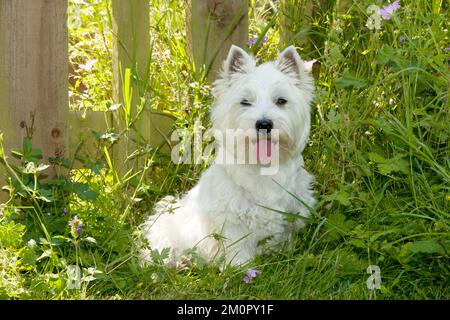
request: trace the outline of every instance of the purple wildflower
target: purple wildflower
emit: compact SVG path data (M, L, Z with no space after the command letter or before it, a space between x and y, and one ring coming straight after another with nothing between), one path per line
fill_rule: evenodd
M381 17L385 20L390 20L392 16L392 14L400 8L400 0L397 0L387 5L382 7L378 12Z
M406 40L406 36L404 35L400 35L399 40L401 42L405 42Z
M254 37L250 39L247 43L248 46L250 47L254 45L258 42L259 38L260 37ZM265 34L262 39L260 43L263 44L267 42L267 38Z
M259 37L255 37L251 38L247 43L247 46L250 46L248 47L252 46L257 42L258 38Z
M84 225L82 221L75 215L74 218L69 221L69 224L71 228L72 235L76 236L80 236Z
M257 276L261 274L261 272L259 270L250 268L250 269L247 270L247 274L246 275L243 279L244 282L248 284L249 283L250 283L252 279L257 277Z
M444 50L445 52L449 52L450 51L450 47L446 47Z

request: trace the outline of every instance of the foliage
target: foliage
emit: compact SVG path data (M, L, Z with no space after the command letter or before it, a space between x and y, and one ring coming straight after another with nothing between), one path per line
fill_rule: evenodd
M126 138L129 132L92 132L96 152L88 153L81 144L75 159L54 158L49 165L41 162L41 151L26 137L20 150L0 150L0 160L8 175L9 201L0 205L0 298L126 298L203 299L207 298L264 299L448 299L450 235L449 87L448 4L441 1L402 1L390 18L371 17L379 11L367 8L388 4L370 0L329 2L328 7L310 16L298 9L298 1L286 1L282 7L278 1L250 1L250 39L257 38L249 49L261 60L271 59L288 43L295 43L305 59L317 59L313 72L316 78L316 94L310 143L304 154L306 166L316 177L316 189L319 202L307 227L279 253L269 252L252 263L261 273L251 281L243 282L247 268L217 268L204 263L192 252L192 263L173 270L161 264L166 252L154 253L157 263L144 267L139 266L135 244L138 235L135 230L156 201L165 195L184 192L193 185L204 166L173 165L164 153L149 148L136 151L141 165L123 173L111 159L111 146ZM149 90L140 93L153 109L169 113L176 118L176 126L193 128L195 119L207 121L211 98L209 86L190 63L184 19L185 1L151 0L151 77L145 85ZM113 36L109 0L69 0L71 108L107 110L112 107L112 76L111 57ZM366 285L368 265L380 266L382 281L380 290L369 290ZM308 33L314 41L312 47L302 43L303 32L298 21L311 23ZM73 272L78 266L81 287L72 287ZM58 173L57 178L45 179L50 171ZM297 219L293 213L285 213L286 219ZM283 30L292 30L288 37Z

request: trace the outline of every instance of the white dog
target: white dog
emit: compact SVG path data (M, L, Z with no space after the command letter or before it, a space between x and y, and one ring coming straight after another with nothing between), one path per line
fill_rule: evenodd
M232 46L223 67L220 79L215 82L213 93L215 100L212 111L212 121L218 143L215 163L204 172L196 186L180 199L168 197L156 204L153 215L143 224L144 235L153 251L170 248L169 264L180 260L186 250L195 248L198 255L209 261L222 256L226 262L235 265L244 264L266 248L277 249L281 243L290 239L293 233L304 224L300 218L290 222L282 212L293 213L305 217L309 215L309 208L315 205L311 184L314 178L303 168L304 163L301 154L307 142L310 129L310 104L314 90L313 81L293 45L279 54L277 60L256 66L255 59L237 46ZM225 139L227 130L236 133L232 141ZM151 260L149 250L143 250L143 260ZM238 153L242 146L245 150L244 155ZM275 162L276 167L268 167ZM235 146L235 137L238 141Z

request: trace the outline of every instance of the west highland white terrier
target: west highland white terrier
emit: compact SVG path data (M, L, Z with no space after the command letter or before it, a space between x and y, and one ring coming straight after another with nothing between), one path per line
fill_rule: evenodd
M290 240L294 232L304 225L303 219L288 220L284 212L306 217L310 214L308 210L316 204L311 187L314 177L304 169L304 162L301 154L307 143L310 130L310 105L314 90L313 79L293 46L288 47L280 53L276 61L256 65L255 59L238 46L232 46L226 59L219 79L214 82L213 94L215 99L212 109L211 117L217 145L215 161L202 175L197 185L181 198L166 197L155 205L154 212L143 224L143 233L150 247L142 251L144 261L151 260L150 250L171 249L166 262L170 265L182 260L185 253L195 248L197 255L210 262L222 256L227 264L236 265L244 264L268 248L277 250L283 242Z

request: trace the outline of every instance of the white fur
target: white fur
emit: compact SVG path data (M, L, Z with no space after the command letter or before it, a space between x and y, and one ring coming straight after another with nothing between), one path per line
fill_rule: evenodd
M226 262L235 265L246 263L266 248L277 249L282 242L289 240L294 232L304 224L300 219L293 223L285 221L283 215L267 208L309 216L309 210L290 194L294 194L312 208L316 204L311 189L313 178L303 167L304 163L301 154L308 140L310 125L310 104L313 93L313 81L309 73L304 69L303 64L294 47L286 48L274 62L268 62L256 67L255 60L239 47L232 46L219 80L214 83L214 93L215 101L212 111L213 128L222 132L228 129L253 129L256 138L255 122L263 117L271 119L285 145L280 148L281 159L278 172L274 175L260 175L260 165L242 164L221 164L216 162L205 171L196 186L180 199L166 197L155 206L154 213L143 225L144 235L153 251L171 248L169 262L173 263L179 261L184 251L194 247L199 255L209 261L224 255ZM281 107L274 103L280 96L289 101ZM245 108L239 103L246 98L252 105ZM148 249L143 251L143 259L150 260ZM257 244L266 239L265 247ZM219 152L227 146L219 145Z

